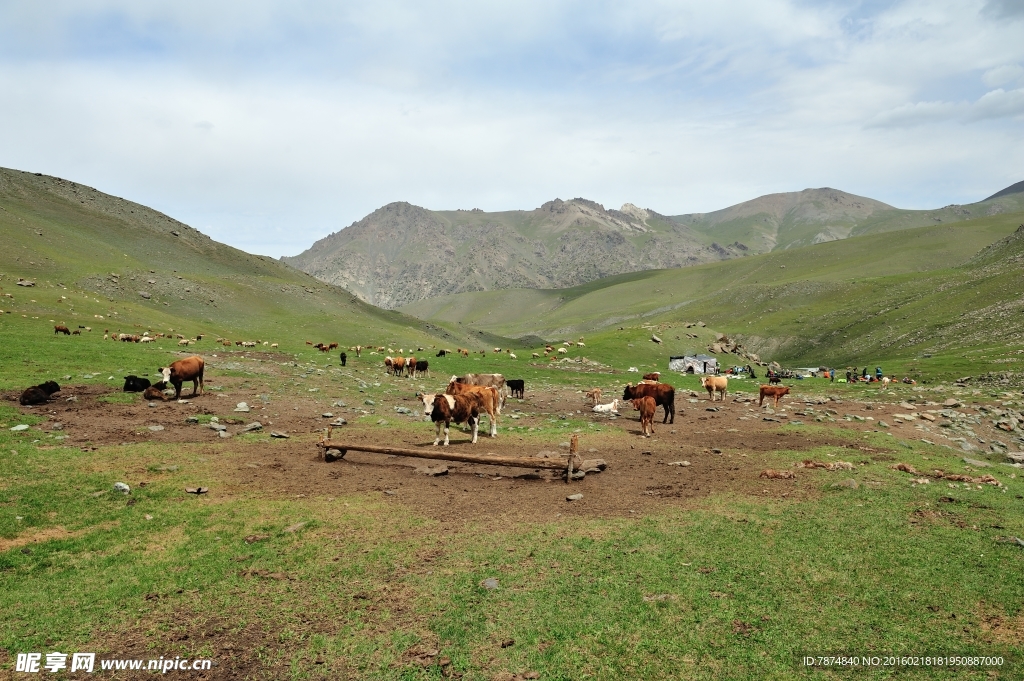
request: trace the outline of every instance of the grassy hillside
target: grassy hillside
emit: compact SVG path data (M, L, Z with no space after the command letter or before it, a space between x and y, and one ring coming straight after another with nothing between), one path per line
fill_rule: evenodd
M1015 240L995 245L1024 222L1024 212L969 221L877 234L696 267L622 275L566 290L485 292L425 301L404 310L429 318L509 335L530 333L549 338L586 334L597 342L605 333L616 334L619 326L633 328L641 324L674 326L680 322L702 320L710 327L745 340L750 348L789 362L836 363L881 357L901 357L1021 337L1023 319L1003 312L1006 306L1020 305L1024 287L1012 250ZM683 339L690 346L702 347L693 339ZM984 260L973 258L984 248Z
M870 199L827 188L768 195L711 213L674 216L671 220L690 228L708 244L713 242L726 243L737 241L746 244L757 253L793 248L853 237L939 224L948 224L997 215L1024 211L1024 192L1019 183L976 203L965 205L952 205L932 210L904 210Z
M197 231L149 208L58 178L1 169L0 178L0 280L0 333L12 330L37 342L52 343L54 323L93 327L80 338L60 339L62 352L73 352L74 343L98 342L104 330L174 332L277 342L285 349L305 348L304 340L335 341L347 345L374 343L408 345L456 342L444 330L396 312L383 311L362 302L343 289L328 285L269 258L251 255L213 241ZM21 277L36 283L30 289L16 285ZM129 352L110 342L108 353Z

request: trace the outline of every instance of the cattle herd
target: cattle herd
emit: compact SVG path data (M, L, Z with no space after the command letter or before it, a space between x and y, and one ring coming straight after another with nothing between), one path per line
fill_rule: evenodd
M436 423L435 445L439 445L442 425L444 429L444 445L448 445L450 423L466 424L472 429L472 442L477 443L479 419L486 414L489 419L489 435L496 438L498 422L506 397L525 399L525 381L521 379L505 379L502 374L466 374L451 377L443 394L420 394L424 407L424 419ZM205 361L197 355L179 360L158 369L163 379L154 384L148 379L133 375L125 376L124 392L142 392L146 400L166 400L165 390L173 387L175 400L180 399L183 383L193 382L193 396L203 394ZM650 372L637 385L629 384L624 387L621 402L631 404L639 414L642 436L650 437L653 433L653 422L657 406L664 409L663 424L675 422L675 388L660 381L660 372ZM428 360L389 354L384 359L385 372L396 377L430 377ZM182 335L110 333L109 329L104 332L104 339L138 343L151 342L161 338L177 338L179 345L188 345L203 340L201 334L189 339ZM53 380L25 389L19 401L24 406L46 404L61 387ZM711 401L725 400L728 390L728 378L724 376L703 376L700 380ZM602 390L594 387L584 395L591 403L595 413L618 414L620 398L601 404ZM773 400L776 409L781 398L791 392L788 386L775 385L777 380L759 387L759 406L763 406L766 398ZM217 344L247 348L263 345L277 348L278 344L265 341L234 341L218 337ZM395 353L394 349L383 346L355 346L348 348L359 358L364 349L382 353ZM560 348L545 346L544 355L564 353L569 346L584 346L582 336L577 343L564 342ZM82 330L91 331L90 327L81 326L73 331L65 325L54 325L54 334L80 335ZM306 344L325 353L340 347L337 342L317 343L307 340ZM468 358L469 349L459 348L455 351L439 349L435 357L444 357L453 353ZM341 365L346 366L348 353L341 351ZM517 358L511 350L504 349L511 359ZM494 348L493 353L503 353L502 348Z

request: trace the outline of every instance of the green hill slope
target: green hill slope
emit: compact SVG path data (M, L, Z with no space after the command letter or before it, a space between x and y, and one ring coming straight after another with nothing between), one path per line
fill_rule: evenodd
M932 210L904 210L867 198L828 188L767 195L711 213L674 216L668 219L689 228L702 237L705 243L721 243L742 242L757 253L798 247L853 237L938 224L945 224L1024 211L1024 183L1017 183L979 202L966 205L952 205Z
M871 235L683 269L654 271L613 277L570 289L538 291L495 291L426 300L404 309L429 319L475 327L506 335L536 334L551 339L639 324L670 324L701 319L715 329L744 340L750 349L785 360L836 363L866 357L902 355L983 343L988 339L1020 337L1024 319L1005 316L1002 311L1020 303L1024 282L1012 251L1019 237L1002 242L1024 219L1024 212L974 220Z
M267 257L251 255L212 240L192 228L148 208L66 180L0 168L0 295L0 326L34 336L53 335L53 323L94 327L93 334L102 335L103 330L174 329L191 336L201 333L240 339L267 339L293 349L305 345L305 339L364 345L450 343L459 340L442 329L396 312L383 311L362 302L343 289L329 285ZM35 282L31 289L16 285L21 278Z

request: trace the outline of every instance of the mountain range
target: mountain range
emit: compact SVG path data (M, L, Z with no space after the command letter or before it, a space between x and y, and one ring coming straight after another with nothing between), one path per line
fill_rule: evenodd
M977 203L926 210L906 210L828 187L767 195L714 212L668 216L627 203L617 210L583 198L550 201L531 211L486 212L479 210L434 211L402 202L388 204L346 228L325 237L297 256L282 258L285 262L323 281L343 287L362 300L386 309L404 307L422 300L470 292L512 289L553 289L577 286L615 275L649 270L677 268L860 236L1014 212L1024 209L1024 183L1018 183Z

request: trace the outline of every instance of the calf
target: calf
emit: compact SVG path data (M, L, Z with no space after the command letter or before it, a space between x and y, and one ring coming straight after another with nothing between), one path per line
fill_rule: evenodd
M591 390L586 392L585 397L590 400L594 406L601 400L602 394L602 390L599 388L595 388Z
M524 379L510 379L505 382L510 391L511 396L515 398L524 399L525 383Z
M67 326L61 325L54 325L54 331L55 335L62 333L66 335L71 335L71 331L69 330Z
M162 381L147 387L143 393L143 398L150 401L157 400L164 401L167 399L163 392L163 391L167 386L166 382Z
M198 356L194 356L173 362L170 366L157 369L163 376L164 381L174 386L175 392L174 400L180 399L182 383L190 380L194 382L193 396L201 394L203 389L204 360Z
M780 386L760 385L760 394L759 407L763 405L765 397L774 398L774 405L776 409L782 396L789 394L790 390L789 386Z
M605 404L594 404L593 411L597 413L618 413L618 399L613 399L612 402Z
M653 435L653 420L656 409L656 405L653 397L648 396L641 398L632 401L635 410L640 412L641 434L646 437Z
M343 351L340 354L340 362L343 367L346 366L347 360L347 353Z
M652 372L647 374L643 375L644 380L652 381L656 383L660 381L660 372Z
M444 446L449 446L449 430L451 422L460 423L466 422L472 429L472 443L476 443L478 435L479 415L478 402L475 395L451 395L423 394L422 398L424 406L424 420L433 421L436 425L436 434L434 446L439 445L441 424L444 423Z
M150 380L146 378L142 378L134 375L130 375L125 377L123 392L140 392L144 391L151 386Z
M675 395L674 388L669 384L659 384L641 384L634 386L630 384L624 387L622 400L631 400L649 396L654 398L656 405L662 406L665 412L663 423L674 423L675 411Z
M476 395L478 413L487 413L490 423L490 437L496 437L497 431L497 417L500 413L500 398L498 390L491 386L482 386L465 384L451 381L444 392L449 395Z
M769 375L769 385L781 384L781 377L773 373Z
M728 382L728 378L724 376L702 376L700 380L702 385L708 392L710 400L715 402L715 394L718 393L723 402L727 393Z
M46 382L26 389L22 394L19 401L21 405L25 406L43 404L47 403L51 395L60 391L59 385L53 381Z

